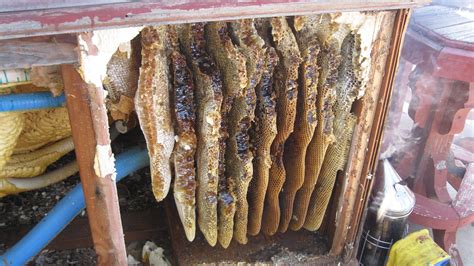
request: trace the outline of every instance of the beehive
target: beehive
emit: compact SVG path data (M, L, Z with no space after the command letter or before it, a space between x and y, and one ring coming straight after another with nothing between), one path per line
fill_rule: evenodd
M406 10L392 11L315 13L326 10L370 9L377 4L357 3L322 4L319 10L316 3L279 5L259 12L255 6L239 7L242 13L227 13L225 18L234 20L211 22L203 21L223 19L202 11L209 7L204 3L201 10L190 20L202 22L172 26L147 26L141 29L141 62L135 97L135 109L148 146L154 195L158 201L175 196L173 201L167 200L167 213L174 251L180 264L216 262L329 262L338 260L345 250L350 259L369 184L364 177L372 171L381 128L397 58L398 47L407 17ZM159 21L152 19L146 22L188 21L179 12ZM391 9L409 6L408 2L386 3ZM108 22L98 21L98 27L108 27ZM132 21L137 17L127 15ZM358 194L362 201L355 201Z
M377 45L387 48L390 31L381 27L394 22L394 13L389 12L373 13L338 13L308 16L279 17L190 24L178 26L160 26L172 41L165 53L170 63L170 82L163 82L163 88L171 83L170 97L175 99L175 105L163 106L180 117L180 110L188 110L183 118L190 121L186 131L180 128L183 122L177 121L176 141L172 164L174 171L174 195L188 191L187 196L198 203L197 209L188 208L185 216L181 201L176 201L176 209L189 243L183 242L184 249L193 254L197 248L224 250L223 254L232 254L237 242L252 251L261 234L269 237L279 233L278 238L292 237L306 239L304 231L309 231L310 237L324 237L333 220L334 208L339 208L342 187L347 181L351 157L356 151L364 120L358 109L367 109L380 85L368 81L382 71L378 67L386 58L388 50L374 49ZM197 132L197 139L180 148L183 135ZM181 186L180 167L187 165L186 186ZM176 57L182 58L181 52L186 54L189 67L180 58L181 72L177 73ZM176 78L186 80L187 92L178 93L183 85ZM283 241L276 241L279 249L288 248ZM194 240L196 219L200 231ZM195 154L195 146L208 148ZM199 123L194 124L196 105ZM198 194L194 194L194 182L198 183ZM146 66L141 65L141 71L146 72ZM209 247L203 244L202 234ZM169 207L172 216L174 207ZM222 247L215 246L218 241Z

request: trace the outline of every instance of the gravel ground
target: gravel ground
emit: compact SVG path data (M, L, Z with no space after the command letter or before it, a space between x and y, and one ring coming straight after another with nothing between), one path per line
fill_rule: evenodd
M28 192L24 192L17 195L10 195L0 199L0 233L4 228L14 227L20 225L28 225L35 224L40 221L51 208L69 191L77 184L79 183L79 176L76 174L61 182L52 185L42 189ZM49 166L47 171L55 169L73 160L74 160L74 153L70 153L65 156L55 163Z
M45 250L38 255L34 261L29 263L28 265L42 265L46 266L53 265L96 265L96 255L94 249L90 248L77 248L79 249L57 251L51 250Z
M58 201L69 191L80 182L78 174L77 174L63 181L42 189L34 191L21 193L17 195L11 195L0 199L0 235L4 232L14 230L20 226L24 226L33 225L39 222ZM158 205L154 198L151 188L149 168L145 168L132 174L117 184L117 188L121 213L126 212L139 211L151 208L156 208ZM79 248L70 250L44 250L28 265L92 265L96 264L96 256L93 248ZM138 145L143 145L143 138L139 130L135 130L127 134L119 136L111 146L115 154L120 153L131 146ZM136 255L141 253L141 248L145 242L132 242L127 248L129 254L133 254L136 259L141 259ZM48 168L48 171L58 168L74 159L74 153L72 152L59 160ZM158 245L167 246L165 242L169 239L165 235L163 239L154 240ZM4 252L8 247L0 240L0 254ZM84 210L80 215L87 216Z

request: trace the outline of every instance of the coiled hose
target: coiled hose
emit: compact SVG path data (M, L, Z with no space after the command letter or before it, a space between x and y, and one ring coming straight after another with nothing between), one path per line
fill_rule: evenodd
M70 223L85 207L84 195L81 184L78 184L62 199L54 207L32 230L4 254L0 256L0 266L13 265L23 265L36 255ZM135 147L116 156L116 183L131 173L149 165L149 159L147 150L141 148Z

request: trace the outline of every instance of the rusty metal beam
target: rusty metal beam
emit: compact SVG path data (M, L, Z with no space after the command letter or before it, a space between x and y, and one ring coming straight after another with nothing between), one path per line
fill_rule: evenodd
M104 93L102 88L84 82L81 76L72 65L63 65L62 70L65 92L76 156L83 188L87 211L95 249L98 256L99 265L126 265L127 261L122 225L115 182L114 161L110 145L110 140Z
M429 3L429 0L342 0L338 1L324 0L296 0L292 1L272 0L244 1L235 0L201 1L186 0L182 1L135 1L127 3L114 3L80 7L82 1L78 0L76 5L71 5L66 7L50 9L7 12L1 12L2 3L9 0L0 0L0 39L9 39L30 36L46 35L62 33L79 32L118 27L137 26L148 24L173 23L182 23L202 21L223 20L252 17L279 16L301 14L310 14L328 12L366 10L383 10L407 8ZM4 9L8 10L18 10L16 9ZM56 2L50 0L46 2Z

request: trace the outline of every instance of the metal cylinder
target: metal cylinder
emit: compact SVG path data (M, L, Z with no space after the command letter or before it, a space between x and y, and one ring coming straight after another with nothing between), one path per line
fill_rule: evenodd
M359 262L363 265L384 265L390 249L392 245L406 234L407 228L407 220L415 205L415 198L413 193L406 185L391 165L387 159L379 161L376 173L376 178L367 212L367 217L364 226L359 248Z

